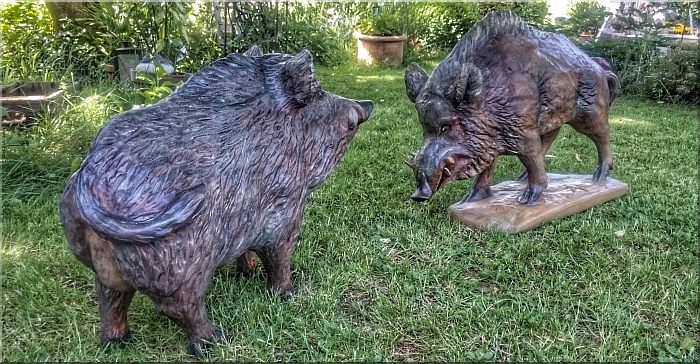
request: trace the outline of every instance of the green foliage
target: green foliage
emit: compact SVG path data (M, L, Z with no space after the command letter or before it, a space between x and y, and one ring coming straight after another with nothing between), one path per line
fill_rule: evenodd
M650 98L672 103L687 103L696 105L700 105L700 80L697 73L700 72L700 65L698 61L698 48L697 44L682 44L670 48L667 53L660 57L654 68L651 69L645 83Z
M483 17L488 13L494 11L506 9L510 9L519 16L527 23L532 26L539 28L543 26L547 17L549 8L547 3L544 1L538 1L534 2L479 2L479 14Z
M564 23L562 33L569 35L588 34L595 36L597 31L603 24L607 16L613 14L606 11L606 7L594 1L583 1L574 3L571 6L568 13L569 18Z
M362 18L358 21L357 28L363 35L380 36L393 36L402 34L398 14L380 11L368 17Z
M46 75L44 63L52 51L47 45L51 43L53 36L53 27L50 16L43 5L35 2L26 2L8 3L2 2L0 6L0 12L2 36L2 84L8 84L16 80L27 80L33 78L45 79L50 77ZM28 53L27 49L37 50L33 53Z
M436 50L449 51L474 24L489 12L504 9L511 9L527 23L536 27L542 27L545 22L548 10L547 2L426 2L408 5L411 9L413 27L406 32L410 39L420 42L421 50L430 52Z
M609 61L621 84L621 94L672 103L700 104L700 80L698 80L698 49L696 44L685 44L669 47L667 53L662 53L658 46L658 42L653 42L646 38L639 37L622 41L605 39L600 39L595 42L582 42L576 44L589 55L605 58Z
M425 28L417 35L425 41L426 46L446 50L450 50L461 38L482 16L479 12L478 3L470 2L440 2L436 3L426 3L419 6L423 15L418 20L419 24L425 24Z
M260 46L264 52L277 52L295 54L304 49L310 50L316 62L325 65L336 65L348 59L344 44L344 40L338 28L329 22L327 12L335 8L333 3L319 3L315 9L308 5L292 3L285 3L283 8L277 9L274 3L254 3L251 17L244 19L240 19L237 23L238 30L229 45L232 52L242 52L254 45Z
M168 74L157 60L153 59L153 63L155 67L155 73L151 74L146 72L137 72L136 77L137 80L145 85L144 87L140 87L137 93L146 102L139 107L146 107L154 104L170 95L175 89L177 85L175 83L162 79Z

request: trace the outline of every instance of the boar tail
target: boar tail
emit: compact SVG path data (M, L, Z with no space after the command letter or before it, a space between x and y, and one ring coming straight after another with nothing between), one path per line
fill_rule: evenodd
M82 217L94 230L107 239L122 243L148 243L164 237L190 222L201 211L205 201L203 184L185 190L176 191L169 188L160 188L165 182L152 175L135 173L136 177L127 181L118 179L120 174L97 171L93 169L82 169L75 180L75 203Z
M620 91L620 84L617 76L613 73L612 68L610 64L606 59L599 57L592 57L590 58L602 68L604 72L606 77L606 81L610 92L609 105L611 105L614 100L618 95Z

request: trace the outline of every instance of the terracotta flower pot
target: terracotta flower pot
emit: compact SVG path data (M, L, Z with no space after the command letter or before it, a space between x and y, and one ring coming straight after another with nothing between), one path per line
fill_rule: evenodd
M390 66L397 66L401 65L403 58L403 47L407 37L406 35L390 36L375 36L365 35L355 31L354 35L358 42L358 53L357 58L359 62L370 65L386 62Z

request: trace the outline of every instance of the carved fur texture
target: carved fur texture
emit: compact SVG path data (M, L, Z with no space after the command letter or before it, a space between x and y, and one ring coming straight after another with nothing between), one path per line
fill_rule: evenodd
M490 184L498 155L516 155L526 168L519 179L527 179L528 184L518 202L533 205L547 186L544 159L562 125L567 124L591 139L597 147L599 161L593 176L594 180L604 180L613 166L608 119L609 106L619 92L619 83L606 60L589 57L562 35L540 31L530 27L509 9L488 14L466 34L430 76L415 63L408 66L405 75L407 96L416 106L419 120L423 128L424 142L411 163L418 187L412 197L416 201L426 201L440 188L456 179L475 178L473 187L462 200L474 201L491 196Z
M222 334L208 319L203 300L214 270L238 258L240 271L249 272L254 266L256 253L260 258L268 276L268 291L284 295L291 294L290 260L298 235L306 199L331 173L346 151L360 124L369 118L372 108L371 101L353 101L324 91L315 77L310 52L304 51L295 56L280 54L264 54L256 47L243 54L232 54L215 62L194 75L171 96L153 106L116 115L106 123L95 138L83 163L67 184L60 206L61 218L68 243L77 258L95 272L102 328L101 342L122 341L131 335L126 316L132 296L138 291L148 296L160 310L182 328L188 337L190 354L201 355L203 342L221 339Z

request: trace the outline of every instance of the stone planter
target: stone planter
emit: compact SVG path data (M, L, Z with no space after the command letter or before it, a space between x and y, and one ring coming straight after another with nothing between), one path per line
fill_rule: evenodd
M354 35L358 42L358 53L357 58L359 62L369 65L379 64L384 62L388 65L393 67L401 65L403 58L403 51L404 43L407 39L407 35L389 36L375 36L365 35L355 31Z
M50 113L60 108L63 101L66 95L66 91L73 93L77 92L81 88L78 82L68 85L66 90L60 88L59 82L28 82L24 83L16 83L2 88L1 104L9 110L24 115L28 118L35 118L46 112Z

